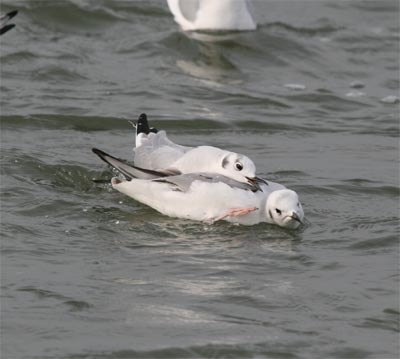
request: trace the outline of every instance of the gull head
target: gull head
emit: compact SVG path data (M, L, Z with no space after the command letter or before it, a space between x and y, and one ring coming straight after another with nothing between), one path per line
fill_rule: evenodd
M256 175L255 176L256 169L255 165L251 159L241 154L231 152L226 155L222 158L221 164L222 170L218 171L218 172L238 181L248 183L256 186L258 181Z
M266 204L266 214L269 221L278 225L282 227L291 228L297 228L303 223L304 215L303 209L298 197L297 193L291 190L287 189L280 189L272 192L268 197Z

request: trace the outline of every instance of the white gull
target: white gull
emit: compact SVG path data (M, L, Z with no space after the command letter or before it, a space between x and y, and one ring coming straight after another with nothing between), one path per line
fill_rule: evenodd
M249 10L249 5L247 0L167 0L169 8L174 16L174 20L179 24L184 31L209 30L255 30L257 26Z
M173 142L168 138L166 132L162 130L160 131L154 128L150 128L145 114L141 114L136 125L136 146L133 150L135 167L143 168L152 170L169 175L174 175L191 173L206 172L218 174L231 178L240 182L249 183L254 186L257 186L258 180L256 176L256 168L252 160L245 155L210 146L189 147L180 145ZM156 177L152 175L144 172L138 172L134 177L148 179Z

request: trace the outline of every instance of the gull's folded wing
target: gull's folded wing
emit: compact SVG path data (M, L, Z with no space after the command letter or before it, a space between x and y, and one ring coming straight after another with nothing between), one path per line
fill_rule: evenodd
M180 172L164 171L158 171L146 169L127 164L127 163L96 148L93 148L92 151L97 155L105 162L120 172L129 180L133 178L151 179L169 176L176 175L180 174Z

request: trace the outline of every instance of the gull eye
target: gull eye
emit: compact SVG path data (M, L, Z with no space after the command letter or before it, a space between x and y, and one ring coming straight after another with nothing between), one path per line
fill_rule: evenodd
M243 167L242 163L238 162L236 162L235 167L238 171L240 171L244 168Z
M278 215L281 215L282 213L282 211L280 209L276 208L275 210Z

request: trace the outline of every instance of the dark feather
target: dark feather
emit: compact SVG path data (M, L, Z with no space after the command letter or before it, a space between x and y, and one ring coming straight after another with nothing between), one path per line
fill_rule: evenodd
M6 25L0 28L0 35L1 35L7 32L16 26L14 25L16 24L9 24L7 25Z
M184 192L188 191L194 181L198 181L210 183L223 183L233 188L236 188L248 191L256 192L258 191L254 186L249 183L240 182L225 176L219 174L211 173L189 173L176 176L173 176L162 178L152 180L155 182L170 184L173 188L173 190Z
M150 130L147 118L147 114L143 113L139 116L136 126L136 135L137 135L141 133L147 134L146 135L150 133Z
M92 151L97 155L105 162L120 172L129 180L133 178L138 178L138 172L144 173L148 175L152 178L157 178L180 174L180 171L174 172L176 171L171 172L165 171L165 172L146 169L134 166L127 163L126 162L108 154L96 148L93 148Z
M17 10L13 10L0 18L1 23L0 30L0 35L1 35L7 32L16 26L14 25L16 24L6 24L7 22L18 14L18 12Z

